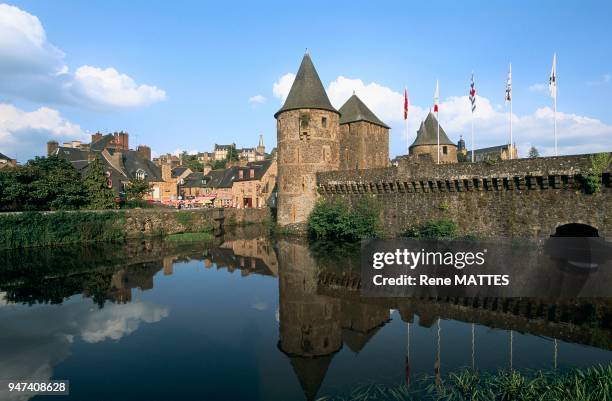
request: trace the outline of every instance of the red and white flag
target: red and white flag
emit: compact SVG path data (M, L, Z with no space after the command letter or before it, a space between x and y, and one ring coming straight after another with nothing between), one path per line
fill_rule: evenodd
M408 97L407 90L405 87L404 98L404 120L407 120L408 116L409 102Z
M439 84L437 79L436 84L436 89L434 95L434 112L437 113L438 113L439 109Z

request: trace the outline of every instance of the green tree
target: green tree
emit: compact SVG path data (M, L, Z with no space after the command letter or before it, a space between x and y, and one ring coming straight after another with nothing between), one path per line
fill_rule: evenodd
M532 146L531 146L528 153L528 158L535 158L540 157L539 151L538 151L536 147Z
M29 161L23 166L2 173L0 177L1 188L0 195L0 210L62 210L77 209L87 204L87 196L80 173L75 169L71 163L56 156L38 157Z
M381 233L379 220L380 206L374 199L364 197L357 201L353 207L342 201L322 201L316 204L309 217L308 224L309 235L316 240L325 239L331 239L352 241L364 238L373 237L377 236Z
M228 162L233 161L237 161L239 160L239 156L237 151L235 147L234 146L230 146L230 147L227 154L226 159Z
M110 209L118 207L115 201L115 194L112 189L108 187L108 179L105 174L103 165L100 159L97 156L93 161L89 163L88 170L84 180L84 182L89 201L88 207L91 209Z
M184 152L182 156L182 166L189 168L191 171L198 172L202 172L204 167L202 163L198 160L196 155L190 155L185 152Z
M149 183L142 179L132 179L127 185L125 191L128 200L142 200L146 194L151 193L152 189Z
M221 169L225 169L226 167L227 162L224 160L216 160L209 163L210 167L214 170Z

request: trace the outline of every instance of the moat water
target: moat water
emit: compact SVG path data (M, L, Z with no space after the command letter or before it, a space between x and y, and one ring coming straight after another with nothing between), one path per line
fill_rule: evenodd
M327 286L317 278L329 267L324 253L296 240L272 240L255 232L230 235L210 243L175 244L156 242L24 250L1 253L0 282L0 379L70 379L70 396L28 396L0 391L0 399L123 400L301 400L349 392L355 386L368 383L400 384L420 375L446 375L453 370L470 367L483 370L544 368L561 370L612 362L612 335L609 318L610 303L602 302L543 316L533 313L469 306L453 300L366 300L348 286Z

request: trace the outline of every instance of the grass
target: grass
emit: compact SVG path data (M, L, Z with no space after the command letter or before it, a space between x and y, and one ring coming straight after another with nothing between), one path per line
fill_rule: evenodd
M582 369L573 369L563 373L539 370L522 372L502 370L495 372L479 372L466 369L452 373L437 383L434 377L426 376L418 379L410 386L403 384L392 386L373 384L359 386L346 395L325 396L318 398L318 401L380 401L384 400L399 401L425 400L436 401L549 401L569 400L578 401L599 401L612 400L612 363L604 366L598 365Z
M209 241L215 238L212 232L206 231L208 232L185 233L173 234L166 237L166 241L179 242L192 242Z

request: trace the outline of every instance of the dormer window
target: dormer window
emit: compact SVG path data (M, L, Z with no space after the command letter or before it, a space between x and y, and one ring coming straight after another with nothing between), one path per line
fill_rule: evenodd
M249 176L250 178L254 178L255 174L254 169L250 169L249 172Z
M140 180L144 180L145 179L147 175L145 171L141 169L138 169L136 172L136 178Z
M244 174L243 170L239 170L239 179L243 179L243 172Z

